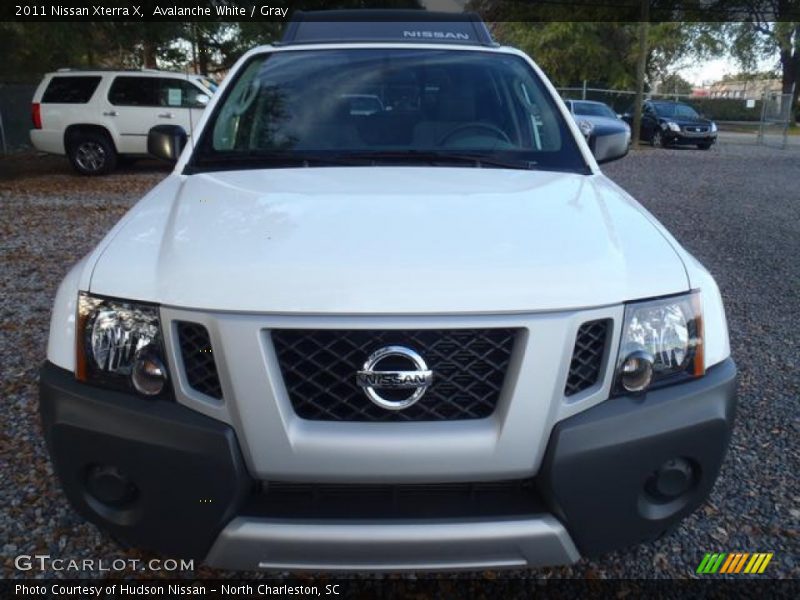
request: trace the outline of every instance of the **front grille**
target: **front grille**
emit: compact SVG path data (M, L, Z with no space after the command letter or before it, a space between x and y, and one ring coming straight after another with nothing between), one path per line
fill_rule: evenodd
M490 416L494 411L502 388L512 352L516 329L465 329L461 330L272 330L272 338L288 394L296 414L304 419L326 421L432 421L478 419ZM356 382L356 375L372 352L389 345L405 346L419 353L433 372L433 382L419 402L403 410L387 410L372 403Z
M709 128L704 126L687 126L683 129L688 132L701 133L707 132Z
M600 372L605 352L607 336L610 321L606 319L586 322L581 325L577 333L567 381L565 388L565 395L570 396L578 393L594 385L600 379Z
M222 391L209 335L207 329L201 324L189 322L178 322L177 327L179 344L187 380L190 387L213 398L222 399Z
M445 518L535 514L546 510L533 479L489 482L413 484L314 484L283 482L264 482L258 491L252 494L240 511L241 515L276 518L353 519L355 514L360 519Z

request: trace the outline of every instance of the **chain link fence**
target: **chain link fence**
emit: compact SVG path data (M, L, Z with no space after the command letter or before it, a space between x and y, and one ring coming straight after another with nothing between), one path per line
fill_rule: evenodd
M10 154L31 148L29 136L29 130L32 126L31 119L31 102L36 88L36 84L14 84L0 83L0 154Z
M758 134L758 144L786 148L788 141L788 137L792 116L792 100L793 94L768 93L763 96L761 119Z

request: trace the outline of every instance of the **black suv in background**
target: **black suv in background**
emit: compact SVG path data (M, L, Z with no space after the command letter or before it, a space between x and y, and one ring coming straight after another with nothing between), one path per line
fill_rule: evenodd
M640 133L640 139L649 142L654 146L668 147L674 145L694 145L703 150L708 150L717 141L717 127L715 123L699 114L696 110L687 104L671 101L655 101L649 100L644 103ZM633 117L632 109L622 117L631 126Z

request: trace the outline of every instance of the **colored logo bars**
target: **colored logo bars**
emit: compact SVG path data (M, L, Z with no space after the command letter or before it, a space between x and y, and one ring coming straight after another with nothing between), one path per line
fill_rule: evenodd
M759 574L764 572L767 566L773 557L773 553L706 553L696 571L699 574L736 574L740 573L751 574Z

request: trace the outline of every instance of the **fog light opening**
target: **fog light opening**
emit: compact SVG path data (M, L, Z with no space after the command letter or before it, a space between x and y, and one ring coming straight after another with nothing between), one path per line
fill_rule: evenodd
M654 359L649 353L640 350L629 354L625 359L621 367L621 375L620 380L624 389L629 392L641 392L647 389L652 380Z
M87 493L97 501L109 507L120 508L131 504L138 498L138 488L119 468L109 465L92 465L87 469L86 486Z
M147 396L154 396L160 394L163 390L167 380L167 371L162 361L155 351L149 347L145 347L138 352L133 365L131 373L131 381L135 389L140 393Z
M646 482L645 489L648 495L657 502L669 502L684 495L695 487L698 480L698 471L690 460L678 457L667 461L660 466Z

